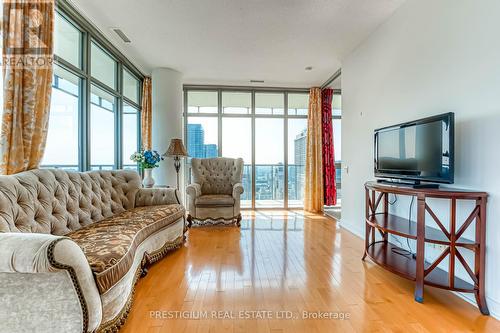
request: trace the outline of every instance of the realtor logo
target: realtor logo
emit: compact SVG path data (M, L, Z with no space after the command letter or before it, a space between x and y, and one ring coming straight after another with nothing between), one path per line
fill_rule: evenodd
M53 60L53 44L52 40L53 30L54 0L3 0L3 18L2 27L3 49L3 65L9 67L19 67L23 68L30 67L42 68L51 65Z

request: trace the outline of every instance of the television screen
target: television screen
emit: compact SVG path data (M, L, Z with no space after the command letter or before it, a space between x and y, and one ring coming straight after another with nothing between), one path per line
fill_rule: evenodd
M441 115L375 130L375 175L378 177L427 181L443 183L453 183L453 176L454 116L453 112Z

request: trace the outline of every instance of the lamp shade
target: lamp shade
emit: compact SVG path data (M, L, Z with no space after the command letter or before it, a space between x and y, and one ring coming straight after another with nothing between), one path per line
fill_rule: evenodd
M176 156L181 157L188 157L188 154L183 143L181 139L172 139L169 147L165 155L167 156L174 157Z

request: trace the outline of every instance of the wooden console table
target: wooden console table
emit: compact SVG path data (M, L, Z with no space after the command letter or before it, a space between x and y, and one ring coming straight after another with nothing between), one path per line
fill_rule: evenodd
M425 285L466 293L474 293L477 304L482 314L489 315L485 294L485 237L487 193L447 188L439 189L416 189L409 187L391 185L374 182L366 182L365 187L366 210L365 250L363 261L368 256L376 263L388 270L405 278L415 281L415 300L422 303ZM413 196L417 198L417 223L409 223L408 219L389 214L389 196L391 194ZM448 227L437 217L426 201L427 198L449 199L450 205L450 215ZM389 234L417 240L416 256L400 254L404 250L388 242ZM471 200L475 202L474 208L461 227L457 229L457 200ZM439 244L447 247L433 263L425 260L425 243ZM455 275L455 269L456 259L462 264L470 277L473 283L462 280ZM461 248L474 252L473 269L461 253ZM464 233L471 225L475 221L475 240L470 240L463 237ZM448 272L436 266L449 256ZM426 211L439 229L426 226ZM377 241L376 230L380 233L381 237Z

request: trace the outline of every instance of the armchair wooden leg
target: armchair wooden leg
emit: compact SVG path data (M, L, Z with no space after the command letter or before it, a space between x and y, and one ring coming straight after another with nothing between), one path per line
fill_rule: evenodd
M188 228L191 228L193 219L192 220L192 216L189 214L188 213L187 220L188 224Z
M242 217L241 213L240 213L237 218L237 219L236 223L237 227L241 227L241 223Z

